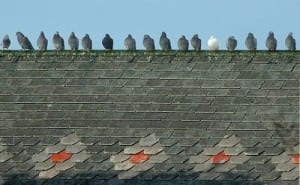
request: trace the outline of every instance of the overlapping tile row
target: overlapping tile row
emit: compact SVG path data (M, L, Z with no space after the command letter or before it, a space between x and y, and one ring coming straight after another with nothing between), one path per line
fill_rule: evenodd
M89 182L108 184L141 182L145 183L176 182L181 183L187 180L192 184L214 182L222 184L226 182L250 184L299 184L299 97L300 53L257 53L254 57L253 53L192 53L148 53L140 52L130 53L117 51L102 53L77 53L67 52L62 56L51 52L41 53L4 52L0 54L0 170L2 182L18 181L26 183L37 182L46 184L63 181L67 184Z

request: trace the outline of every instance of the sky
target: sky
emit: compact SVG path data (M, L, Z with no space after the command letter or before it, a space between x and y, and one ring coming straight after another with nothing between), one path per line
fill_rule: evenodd
M245 44L245 39L249 31L252 32L258 40L258 49L265 50L265 41L269 31L273 31L277 40L278 49L282 50L285 49L284 40L289 32L293 32L294 38L300 42L300 25L299 21L300 13L299 9L300 5L300 0L183 0L87 0L83 1L77 0L28 0L24 1L20 0L1 1L0 22L1 22L0 33L1 41L5 34L9 35L12 42L11 49L20 49L16 39L15 32L20 31L26 35L31 41L34 47L37 48L36 41L39 35L40 31L43 31L48 39L48 49L53 49L52 38L54 33L58 30L65 41L66 49L69 49L67 41L70 34L73 30L80 40L87 32L93 40L93 49L103 49L101 41L105 34L109 33L114 40L114 49L124 49L124 39L130 33L135 38L137 45L137 49L143 49L142 39L144 34L148 34L155 40L156 48L160 50L159 43L159 38L162 31L166 32L171 41L173 49L177 49L177 40L184 34L189 41L196 32L202 40L202 49L208 49L207 42L208 38L213 34L219 41L220 49L226 49L226 41L232 34L238 41L237 50L246 49Z

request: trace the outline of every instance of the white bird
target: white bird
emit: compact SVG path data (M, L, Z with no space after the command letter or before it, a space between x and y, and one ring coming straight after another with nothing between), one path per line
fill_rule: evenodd
M217 51L219 49L219 45L218 41L214 36L210 36L209 40L208 41L208 46L210 51Z

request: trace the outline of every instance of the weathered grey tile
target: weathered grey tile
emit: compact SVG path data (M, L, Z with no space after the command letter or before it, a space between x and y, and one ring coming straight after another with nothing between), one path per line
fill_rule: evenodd
M162 163L168 159L169 159L169 155L166 155L166 153L164 151L156 155L151 156L149 160L149 162L154 163Z
M138 145L140 144L135 144L135 145L127 147L125 147L124 152L124 154L135 154L140 152L143 151L143 148Z
M154 146L148 147L143 147L145 155L146 154L148 154L153 155L158 153L162 151L163 150L163 146L162 148L159 143L155 144Z
M275 167L275 165L273 164L268 163L266 164L256 164L254 170L258 172L271 172Z
M52 169L46 171L42 171L40 172L38 177L42 179L50 179L58 175L59 173L59 171L56 171L56 170L52 168Z
M290 160L290 155L289 157L286 153L282 153L282 154L277 156L273 156L271 159L271 162L275 164L285 163Z
M227 173L231 171L231 170L236 166L231 163L228 163L228 162L224 164L219 164L214 167L212 171L222 173L226 173L227 171Z
M119 163L115 163L114 170L121 171L128 170L132 168L135 164L131 162L129 161L131 160L127 160Z
M45 152L44 150L43 152L42 152L35 154L32 156L32 160L35 162L43 162L50 158L51 155L50 154Z
M60 144L61 143L51 146L47 146L45 150L45 152L50 154L55 153L61 152L61 151L65 149L65 146Z
M110 157L110 161L114 163L120 163L124 161L129 159L130 155L121 154L121 153L117 155L113 155Z
M255 147L253 148L246 148L243 153L246 155L252 156L256 156L259 155L264 152L264 149L263 148Z
M245 164L237 164L235 169L233 170L240 172L248 172L255 168L255 166L251 164L247 163L243 163Z
M249 163L256 164L263 164L267 163L270 159L270 157L262 154L263 155L255 156L250 156L250 158Z
M191 156L188 162L190 163L194 163L199 164L203 163L209 160L209 157L205 155L200 154L200 155L195 156Z
M300 177L299 172L300 171L293 170L288 172L283 172L281 175L282 180L294 180L299 179L299 175Z
M153 169L154 163L152 163L149 161L145 161L145 162L137 164L135 164L135 166L131 169L134 171L142 172L150 170L152 167Z
M211 147L209 148L204 148L203 154L206 155L216 155L225 150L223 149L225 148L217 147Z
M236 145L240 140L234 135L233 135L228 138L224 138L219 142L217 146L222 147L232 147Z
M5 151L4 151L0 153L0 162L2 163L8 160L13 157L13 154L9 153Z
M128 170L130 171L123 171L118 174L118 178L121 179L131 179L138 175L139 173L139 172L132 170Z
M142 146L148 147L152 146L159 141L159 138L156 137L155 134L152 134L146 137L141 139L140 138L139 145Z
M42 162L37 162L35 166L35 170L42 171L48 170L54 166L55 164L55 163L49 160Z
M60 171L64 171L73 167L76 163L71 160L67 160L67 161L60 163L56 163L55 167L54 168L55 170Z
M277 156L283 153L284 152L284 148L280 147L277 146L277 147L268 148L264 148L265 152L266 155L275 156Z
M243 154L242 154L235 156L231 156L230 160L229 162L233 164L243 164L247 162L250 158L250 157Z
M244 148L239 144L235 145L234 147L230 148L225 148L224 151L226 155L236 156L240 154L244 151Z
M167 163L167 161L163 163L158 163L154 165L153 170L161 172L167 172L174 167L174 164L172 163Z
M79 140L79 139L76 134L77 133L72 133L74 134L71 134L67 136L62 138L60 142L62 145L72 145L78 142Z
M74 153L72 154L78 153L85 149L87 147L83 145L80 145L80 143L77 143L73 145L67 145L65 149L67 151L65 152Z
M194 171L199 172L206 172L212 169L213 167L214 169L214 165L209 161L205 161L207 162L200 164L196 164L194 168L193 169Z
M91 155L84 151L79 152L81 153L77 153L73 154L70 160L73 162L83 162L89 158L91 157Z
M279 171L288 172L292 170L296 167L294 164L288 163L279 163L281 164L276 164L276 169L274 170Z
M264 181L275 181L277 179L281 176L281 173L279 172L275 172L274 171L267 173L263 173L260 178Z
M175 155L183 151L183 148L179 145L181 144L176 143L178 144L173 145L173 146L165 148L164 150L166 154L170 154Z

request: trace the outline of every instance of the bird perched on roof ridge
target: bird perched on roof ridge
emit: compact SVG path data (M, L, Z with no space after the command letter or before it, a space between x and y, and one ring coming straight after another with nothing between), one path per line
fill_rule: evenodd
M146 50L153 50L151 51L155 50L155 46L154 39L152 39L149 35L145 34L147 35L144 35L143 42L143 44Z
M266 40L266 46L269 51L276 51L277 43L277 41L275 37L273 32L270 31Z
M2 41L2 48L4 49L8 49L11 43L11 42L8 35L5 35Z
M53 41L54 48L57 50L61 51L65 49L64 44L64 40L59 34L59 32L56 32L53 37L52 41Z
M92 50L92 41L89 36L89 34L84 34L86 35L82 38L81 43L84 50L88 51Z
M181 51L187 51L189 46L189 42L188 41L184 35L182 35L179 39L177 43L178 45L178 49Z
M45 36L43 31L41 31L39 36L37 40L37 45L39 49L39 50L43 51L47 50L48 42L47 38Z
M296 49L296 41L293 37L293 33L291 31L286 38L285 40L285 44L288 50L291 51L295 51Z
M234 36L230 36L227 41L226 46L228 51L234 51L236 49L237 45L237 41Z
M23 33L19 32L16 33L16 34L18 42L22 49L27 50L34 50L34 49L30 41Z
M201 50L201 40L198 35L199 34L194 34L191 40L191 44L195 51L197 51Z
M70 37L69 35L68 43L70 47L70 49L74 51L78 50L79 46L79 40L76 36L74 32L71 32Z
M210 36L210 38L208 40L208 46L210 51L217 51L219 49L219 45L218 41L214 36Z
M245 41L245 44L249 51L256 51L257 47L257 40L254 36L253 33L248 33L248 35Z
M126 49L129 50L136 50L136 42L134 38L133 38L131 34L127 34L129 35L125 38L124 43Z
M167 36L165 32L162 32L161 34L159 43L162 50L170 50L172 49L170 40Z
M105 34L105 36L102 40L102 44L105 49L108 50L113 50L113 40L110 36L109 34Z

